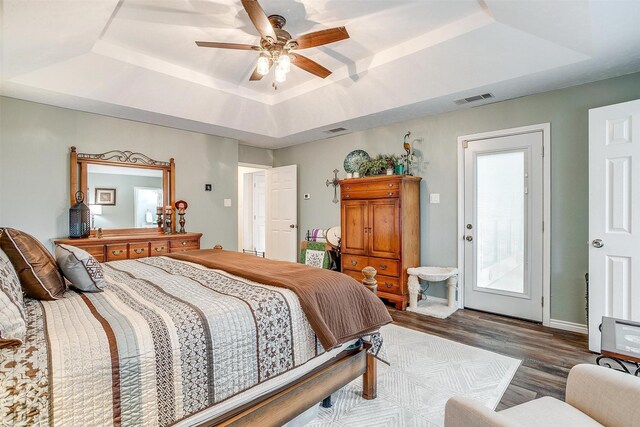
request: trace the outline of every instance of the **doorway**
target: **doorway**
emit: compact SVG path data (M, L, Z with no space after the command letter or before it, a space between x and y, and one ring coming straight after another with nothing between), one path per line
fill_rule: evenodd
M265 253L266 227L265 229L266 207L265 178L268 167L250 166L238 166L238 250L260 254Z
M544 224L546 218L548 224L548 182L544 150L549 141L549 124L467 136L459 138L460 185L459 205L460 241L459 250L461 281L459 296L460 306L539 322L548 323L549 311L544 297L548 295L548 253L545 249L548 243Z

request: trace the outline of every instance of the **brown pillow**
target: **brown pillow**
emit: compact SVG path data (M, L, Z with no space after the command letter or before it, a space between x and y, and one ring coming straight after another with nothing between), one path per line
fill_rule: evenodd
M0 246L12 263L19 277L23 290L27 296L42 300L52 300L62 298L66 288L53 256L39 241L29 234L10 228L4 228L0 238Z

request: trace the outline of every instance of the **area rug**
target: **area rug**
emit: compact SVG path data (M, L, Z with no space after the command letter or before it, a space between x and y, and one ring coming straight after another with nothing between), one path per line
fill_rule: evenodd
M516 359L391 324L381 328L391 367L378 362L378 398L368 401L361 398L362 380L357 379L333 395L333 406L327 409L319 408L318 416L307 427L345 426L442 426L444 422L444 410L446 402L451 396L465 396L476 400L491 409L495 409L521 362Z

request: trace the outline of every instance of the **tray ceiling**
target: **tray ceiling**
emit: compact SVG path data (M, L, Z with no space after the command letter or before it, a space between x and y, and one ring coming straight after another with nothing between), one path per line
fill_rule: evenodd
M257 83L248 80L257 60L256 52L198 48L193 41L200 40L255 44L260 40L239 0L107 0L83 1L3 1L2 94L82 110L235 138L252 145L275 148L327 137L329 128L344 127L347 132L460 108L453 100L490 91L496 98L479 104L640 71L640 1L599 1L357 0L261 0L265 13L284 15L288 21L285 29L294 35L345 25L352 38L325 46L300 52L334 72L324 81L295 67L276 91L272 87L272 74Z

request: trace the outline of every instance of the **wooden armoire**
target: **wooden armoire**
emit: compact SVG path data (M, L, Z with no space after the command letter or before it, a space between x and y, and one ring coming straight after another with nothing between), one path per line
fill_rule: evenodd
M420 177L396 175L349 179L340 181L341 195L341 256L342 272L351 276L360 282L362 278L361 270L368 265L377 269L378 296L394 302L397 308L404 310L408 302L407 279L407 268L420 266Z

